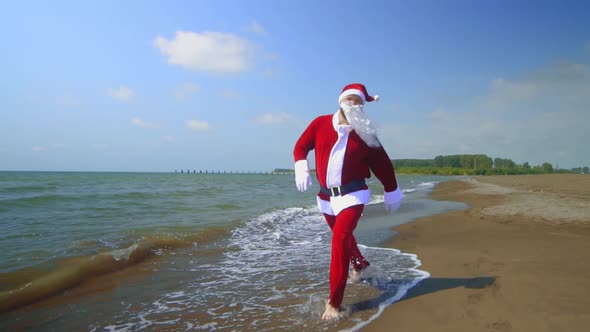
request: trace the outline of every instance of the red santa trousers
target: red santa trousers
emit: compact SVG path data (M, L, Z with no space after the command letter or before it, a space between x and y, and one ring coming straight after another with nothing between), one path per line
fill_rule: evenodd
M349 266L352 260L354 270L358 271L366 268L369 264L361 254L354 237L353 232L356 227L364 209L364 204L348 207L335 216L324 214L326 220L332 231L332 249L330 271L330 291L329 302L331 306L338 308L341 306L348 277Z

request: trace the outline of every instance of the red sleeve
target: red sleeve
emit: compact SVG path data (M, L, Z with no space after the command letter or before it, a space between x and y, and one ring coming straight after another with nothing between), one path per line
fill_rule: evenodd
M294 160L296 162L300 160L306 159L309 152L315 148L315 144L316 132L318 121L318 117L313 121L312 121L297 141L293 150Z
M385 192L391 192L397 189L398 185L396 179L394 167L389 157L386 152L382 146L375 148L369 146L369 164L370 168L375 175L380 181L383 184Z

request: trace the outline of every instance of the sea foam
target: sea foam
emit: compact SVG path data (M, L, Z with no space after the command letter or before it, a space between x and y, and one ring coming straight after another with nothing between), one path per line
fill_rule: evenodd
M372 262L361 283L348 285L343 305L351 313L350 317L334 323L326 323L320 319L323 306L319 304L326 299L329 291L328 273L330 262L330 250L331 233L322 216L314 206L278 210L266 213L247 221L232 231L225 245L227 249L216 262L205 263L197 257L191 263L200 276L181 289L176 289L147 305L133 317L123 314L113 324L103 327L108 330L121 331L170 326L176 327L179 322L190 325L194 329L249 329L261 331L279 330L315 330L338 329L355 332L382 314L385 307L402 298L411 287L428 276L427 272L419 270L420 262L415 255L401 252L395 249L359 246L363 254Z

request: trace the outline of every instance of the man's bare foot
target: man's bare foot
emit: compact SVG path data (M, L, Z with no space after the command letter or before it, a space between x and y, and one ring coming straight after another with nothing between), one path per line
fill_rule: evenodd
M361 281L362 277L362 271L359 271L353 270L351 277L351 282L353 283L357 283Z
M322 316L322 320L338 320L340 317L340 309L335 308L327 302L326 305L326 309Z

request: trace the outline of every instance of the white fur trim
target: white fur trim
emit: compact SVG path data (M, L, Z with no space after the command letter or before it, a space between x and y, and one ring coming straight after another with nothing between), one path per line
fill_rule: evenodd
M369 189L364 189L347 194L343 196L330 197L330 201L321 200L319 196L317 198L318 209L319 208L321 212L330 215L337 215L343 210L349 207L362 204L369 204L371 197L371 193Z
M309 165L307 160L305 159L301 160L300 160L295 163L295 171L298 172L309 172Z
M331 206L330 201L327 201L323 200L318 196L316 197L317 201L317 205L320 211L323 213L330 215L335 215L335 214Z
M339 105L345 97L349 95L356 95L360 97L362 100L364 104L366 101L364 93L360 90L356 89L347 89L341 93L338 100Z
M385 192L384 195L384 200L386 204L389 203L393 203L401 201L403 197L403 194L399 186L397 186L399 187L395 190L391 192Z
M374 101L378 101L380 98L380 96L379 95L375 95L373 96L374 100Z
M348 135L351 130L351 126L347 125L338 125L338 112L334 114L332 121L334 128L337 132L338 138L330 153L328 161L326 179L326 186L331 187L342 185L341 180L345 153L349 135Z

